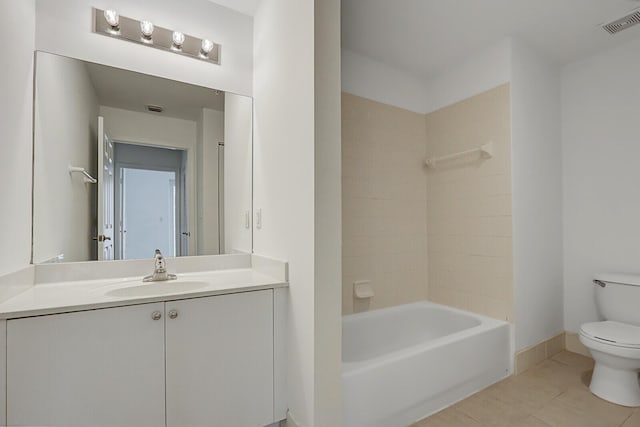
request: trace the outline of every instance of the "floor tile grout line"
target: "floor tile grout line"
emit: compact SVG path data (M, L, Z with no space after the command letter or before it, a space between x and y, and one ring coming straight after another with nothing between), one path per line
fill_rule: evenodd
M619 427L623 427L626 422L632 417L635 416L633 415L637 412L637 408L636 410L632 411L630 415L619 425Z
M531 418L535 418L538 421L542 423L547 426L551 427L555 427L540 418L534 415L532 415Z

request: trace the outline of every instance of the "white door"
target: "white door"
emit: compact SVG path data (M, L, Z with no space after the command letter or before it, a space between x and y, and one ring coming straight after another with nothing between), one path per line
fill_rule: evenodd
M98 260L114 260L114 171L113 148L113 142L109 139L104 127L104 118L99 115L98 120L98 218L98 235L93 239L98 241Z
M218 427L262 427L274 422L273 397L273 290L258 291L170 302L166 302L166 405L167 427L199 426Z
M176 196L176 171L162 171L122 167L118 167L124 177L118 193L122 210L120 218L124 227L122 234L124 238L120 240L122 251L122 259L141 259L153 257L154 249L160 249L164 256L169 257L176 256Z
M192 235L189 229L187 201L187 153L183 151L181 162L179 185L179 198L178 202L179 208L179 233L180 231L179 242L180 242L178 256L189 256L191 253L196 254L190 247L194 245L195 240L192 241L191 237Z
M218 146L218 241L218 254L225 254L225 205L224 201L225 197L224 191L225 185L224 179L225 173L225 160L224 143L219 141Z
M163 316L164 303L155 303L125 307L113 308L11 320L7 322L7 426L101 426L118 427L145 426L154 427L165 426L164 352L164 317L154 320L153 313Z

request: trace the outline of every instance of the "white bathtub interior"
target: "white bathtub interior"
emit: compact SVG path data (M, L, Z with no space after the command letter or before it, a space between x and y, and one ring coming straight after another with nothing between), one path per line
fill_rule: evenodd
M511 328L508 323L429 302L423 301L406 305L350 315L343 317L343 413L344 427L403 427L446 407L498 381L511 373Z
M376 311L366 312L360 315L351 317L343 325L342 362L357 362L377 357L395 351L410 347L480 325L480 320L476 317L462 315L443 307L433 306L431 310L425 310L423 305L412 304L396 310L388 310L383 317Z

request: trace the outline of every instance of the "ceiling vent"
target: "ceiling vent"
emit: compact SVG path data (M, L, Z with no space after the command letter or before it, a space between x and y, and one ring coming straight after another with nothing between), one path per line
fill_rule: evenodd
M155 105L146 105L147 110L151 112L158 113L162 113L164 109L163 107Z
M609 23L602 25L602 28L611 34L615 34L639 23L640 23L640 8L623 17Z

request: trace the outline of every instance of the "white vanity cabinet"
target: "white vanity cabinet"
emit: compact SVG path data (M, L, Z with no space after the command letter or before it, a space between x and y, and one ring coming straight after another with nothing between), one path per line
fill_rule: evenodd
M274 423L274 365L274 290L269 289L248 292L7 320L7 425L88 426L184 426L259 427Z
M166 302L166 405L167 427L200 426L242 427L261 427L274 423L273 332L273 292L270 290Z
M164 426L164 399L165 395L164 366L164 303L139 305L9 320L7 324L7 426ZM153 313L162 317L154 321Z

